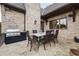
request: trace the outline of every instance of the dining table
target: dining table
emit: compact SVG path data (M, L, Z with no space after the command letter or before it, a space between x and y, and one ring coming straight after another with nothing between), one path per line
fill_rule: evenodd
M37 33L33 33L33 36L38 38L36 40L38 43L38 50L40 45L40 41L41 39L39 38L43 38L46 34L46 32L39 32Z
M40 37L42 37L46 35L46 32L41 32L43 33L34 33L33 36L35 36L39 39L36 40L40 40Z
M33 36L36 37L37 37L38 47L39 49L40 41L41 39L39 38L44 38L44 37L46 34L46 32L40 32L36 33L33 33ZM51 34L54 34L52 31Z

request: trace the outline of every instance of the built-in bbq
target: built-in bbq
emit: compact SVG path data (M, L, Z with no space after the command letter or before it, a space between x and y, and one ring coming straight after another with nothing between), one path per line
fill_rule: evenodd
M5 39L5 44L8 44L21 41L26 40L26 32L20 32L20 30L18 29L8 29L6 30Z

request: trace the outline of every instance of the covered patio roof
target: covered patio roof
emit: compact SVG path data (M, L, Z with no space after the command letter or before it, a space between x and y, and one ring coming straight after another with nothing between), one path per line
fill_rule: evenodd
M74 11L72 10L75 9L79 8L79 3L56 3L54 4L53 4L49 6L42 11L42 14L41 18L45 20L46 19L59 15L70 11Z
M13 8L12 9L20 11L25 13L26 10L25 7L24 3L0 3L6 6Z

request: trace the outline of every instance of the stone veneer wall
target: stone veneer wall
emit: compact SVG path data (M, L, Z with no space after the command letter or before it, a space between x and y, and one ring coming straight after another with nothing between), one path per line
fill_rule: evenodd
M24 31L24 13L23 13L9 9L7 10L5 10L5 6L2 6L2 33L5 33L7 29L19 29L20 31Z
M0 7L0 23L1 21L1 16L2 18L1 9L1 4Z
M1 27L2 15L1 8L1 4L0 7L0 35L1 33Z
M49 19L47 20L49 21L57 19L64 17L67 17L67 29L59 29L59 32L58 39L65 39L63 40L67 39L65 40L69 39L67 40L72 39L71 41L73 41L74 36L79 36L79 12L78 10L76 17L76 21L74 23L72 17L68 17L69 13L70 14L72 13L70 12L63 14L60 15ZM45 28L44 26L45 31L49 29L49 23L48 21L47 26L45 23Z
M27 3L26 6L26 31L29 30L30 34L32 34L32 30L35 30L40 31L40 20L41 22L40 17L40 4L38 3ZM34 23L36 19L37 23L35 25Z

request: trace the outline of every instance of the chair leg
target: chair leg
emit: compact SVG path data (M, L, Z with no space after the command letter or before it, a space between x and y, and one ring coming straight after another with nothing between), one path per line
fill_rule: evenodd
M32 42L29 44L31 44L30 51L32 50Z
M46 50L45 45L46 44L42 44L44 45L44 50Z
M55 45L55 40L53 38L53 42Z
M2 39L0 42L0 47L3 45L4 41Z
M51 48L51 41L49 41L50 46Z
M38 48L39 50L40 43L38 41Z
M29 44L29 40L27 46L27 48Z

